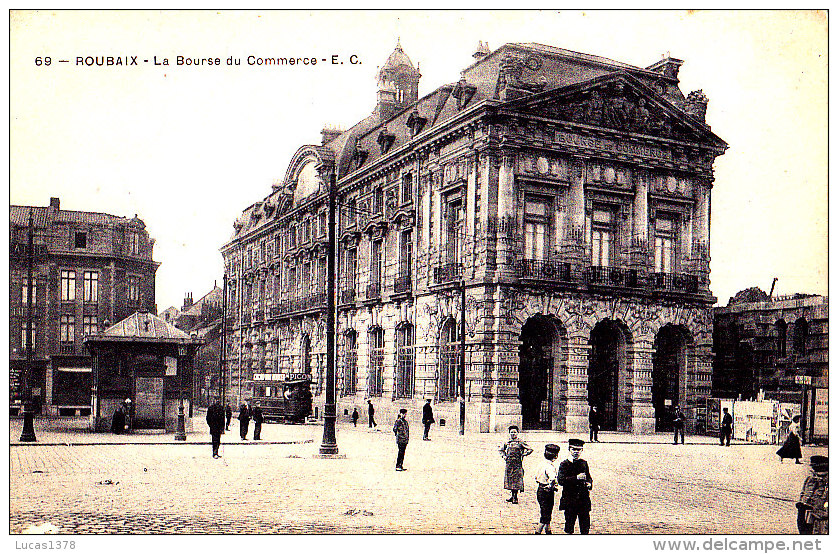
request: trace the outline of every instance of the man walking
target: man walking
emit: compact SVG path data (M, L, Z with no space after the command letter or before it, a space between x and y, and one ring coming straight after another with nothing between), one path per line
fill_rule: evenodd
M409 425L406 419L407 409L401 408L393 427L393 431L396 437L396 441L398 449L398 453L396 463L396 471L405 471L403 465L406 448L409 441Z
M260 406L260 403L257 402L252 412L252 416L254 423L254 440L261 440L261 432L263 420L263 413Z
M727 406L723 410L724 415L723 415L720 426L720 445L730 446L730 441L732 433L732 416L729 414Z
M562 486L562 495L560 501L559 509L565 511L565 533L570 534L574 532L575 523L578 517L580 534L588 534L590 526L590 512L591 508L590 493L593 481L586 461L580 457L584 446L584 440L571 438L568 442L570 453L568 459L561 461L558 472L558 484Z
M423 413L422 422L424 426L423 441L430 441L429 435L429 431L431 426L435 421L432 408L430 399L426 399L426 403L423 407Z
M371 401L372 400L368 400L368 418L369 428L377 427L377 422L376 424L374 416L375 412L375 409Z
M207 410L206 420L210 430L211 437L213 458L220 458L219 450L221 438L221 434L223 433L225 424L225 417L224 410L219 402L214 402Z
M678 444L678 437L680 432L681 444L684 444L684 429L685 417L679 406L676 404L674 408L673 420L674 432L674 440L673 444Z
M229 430L230 422L231 424L232 414L232 410L229 402L227 402L225 410L226 424L225 430Z
M592 442L598 442L598 432L600 425L600 415L597 409L593 404L590 408L589 417L589 423L590 433L589 440Z
M239 410L239 414L238 418L240 422L240 436L242 440L247 440L247 436L250 418L250 413L248 407L245 403L241 403Z

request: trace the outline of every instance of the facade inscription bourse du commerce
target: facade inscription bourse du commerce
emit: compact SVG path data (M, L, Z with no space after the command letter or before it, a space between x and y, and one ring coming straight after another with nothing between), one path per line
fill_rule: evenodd
M319 411L324 401L325 363L326 204L328 183L334 175L338 190L338 415L371 398L383 418L403 407L418 411L425 398L433 399L437 418L456 424L461 397L467 406L466 431L494 432L516 423L526 429L586 430L589 405L599 406L604 428L644 433L666 428L673 404L689 410L711 390L712 294L709 288L709 218L714 159L728 147L705 123L707 99L700 90L684 95L677 85L681 60L667 57L645 68L538 44L507 44L493 51L482 44L457 81L418 97L419 73L399 44L380 70L374 113L345 131L324 129L322 144L301 146L289 164L285 178L235 220L233 237L222 249L229 283L227 307L229 398L236 402L254 395L254 374L309 374ZM461 287L465 287L465 389L460 391Z

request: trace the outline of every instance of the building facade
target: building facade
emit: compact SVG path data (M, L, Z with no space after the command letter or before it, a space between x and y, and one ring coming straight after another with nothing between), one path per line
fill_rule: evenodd
M149 236L144 223L136 217L130 219L102 213L61 210L59 198L52 198L48 207L10 206L10 399L12 412L19 410L22 397L21 376L26 367L28 289L27 284L29 219L32 214L34 242L33 271L33 368L30 380L34 401L44 415L90 414L92 387L92 359L82 343L85 336L94 334L138 310L155 311L155 275L159 264L152 259L153 240Z
M730 300L727 306L714 308L714 365L713 388L714 396L725 398L755 399L762 396L783 402L800 403L803 387L828 388L828 297L800 294L772 298L759 288L743 290Z
M504 431L508 425L571 431L586 429L589 405L598 405L607 429L645 433L666 428L673 404L689 408L711 394L713 297L709 289L709 219L714 159L728 147L704 122L707 99L700 90L685 96L678 87L679 60L668 57L645 68L543 45L509 43L491 52L482 44L457 81L418 98L419 72L399 45L379 70L376 106L371 115L345 131L324 129L322 144L301 146L289 163L285 178L235 220L233 238L221 248L229 281L227 363L232 401L247 398L254 373L311 374L316 406L323 410L325 373L326 200L328 183L334 178L338 192L338 416L371 398L384 419L402 407L417 411L425 398L433 399L438 420L455 427L464 402L466 431Z

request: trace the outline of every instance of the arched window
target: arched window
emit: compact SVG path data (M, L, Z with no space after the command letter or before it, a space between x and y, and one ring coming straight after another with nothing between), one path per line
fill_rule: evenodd
M311 346L309 337L306 335L304 335L302 341L302 373L306 374L311 375Z
M793 345L794 353L800 356L805 356L807 352L808 324L805 319L801 317L795 322L794 327Z
M368 387L368 396L373 397L378 397L382 396L383 390L383 373L384 351L384 331L379 327L374 327L369 330L369 364Z
M440 356L438 386L438 395L440 401L453 400L457 398L457 377L459 366L459 341L458 326L454 318L450 318L444 325L441 334Z
M343 395L353 395L356 393L357 373L357 334L354 330L350 330L345 334L343 358L344 365L343 370Z
M782 358L786 356L787 328L787 324L784 320L780 319L775 324L777 340L777 353L778 357Z
M395 390L397 398L412 398L414 393L414 334L413 325L406 323L397 329L397 364L396 385Z

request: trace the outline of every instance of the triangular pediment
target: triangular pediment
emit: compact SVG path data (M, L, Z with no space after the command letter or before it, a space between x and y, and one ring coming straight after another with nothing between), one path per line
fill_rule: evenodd
M708 126L687 113L668 99L625 72L615 72L600 77L515 100L506 105L507 109L580 124L631 133L695 143L711 144L724 149L728 145L710 130Z

